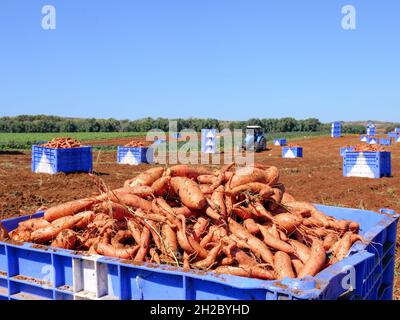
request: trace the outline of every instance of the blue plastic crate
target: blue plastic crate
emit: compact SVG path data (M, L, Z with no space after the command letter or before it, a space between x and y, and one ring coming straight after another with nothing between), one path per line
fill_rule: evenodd
M343 158L344 157L346 152L349 152L354 151L354 147L350 146L351 147L344 147L340 148L340 154Z
M71 172L92 172L92 146L87 146L76 148L64 149L60 148L56 149L33 145L32 148L32 171L36 173L45 173L54 174L58 172L70 173Z
M118 146L117 151L117 163L122 164L136 165L144 163L149 163L149 164L153 163L153 160L154 152L153 148L143 147L126 147Z
M341 128L341 122L332 122L331 127L334 128Z
M390 146L391 144L391 139L389 138L380 138L379 143L382 145Z
M388 138L391 139L395 139L399 137L400 135L400 133L394 132L389 132L388 134Z
M391 177L391 153L386 151L383 152L346 152L343 161L343 175L346 177L363 177L372 178Z
M376 134L376 128L374 127L368 127L367 130L367 135L370 136L375 136Z
M279 139L274 139L274 145L277 146L285 146L287 143L286 138L281 138Z
M282 157L285 158L302 158L303 156L303 148L301 147L283 147L282 150Z
M367 142L369 144L373 144L371 145L375 144L379 144L379 139L377 137L369 136Z
M364 135L361 135L360 137L360 141L363 142L368 142L369 137Z
M334 138L340 138L342 136L341 133L342 132L331 132L331 137Z
M85 254L81 255L77 252L28 243L0 242L0 296L6 299L116 299L206 300L222 299L245 300L304 300L309 299L332 300L340 298L355 299L387 300L392 299L396 237L398 216L392 210L385 210L385 214L362 210L323 206L317 206L322 212L339 219L352 219L360 224L360 233L369 243L356 242L348 253L348 257L324 270L314 277L308 277L302 280L296 279L289 279L269 281L217 274L212 272L184 271L180 268L146 263L135 263L113 258ZM16 228L19 222L30 217L26 216L2 221L7 231ZM42 212L33 217L43 216Z
M201 132L201 152L204 153L209 153L213 154L217 152L217 130L215 129L202 129Z

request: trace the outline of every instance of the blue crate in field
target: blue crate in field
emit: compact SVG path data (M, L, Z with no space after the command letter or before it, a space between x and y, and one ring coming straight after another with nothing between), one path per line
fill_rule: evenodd
M274 145L277 146L285 146L287 143L286 138L281 138L279 139L274 139Z
M302 158L303 156L303 148L301 147L283 147L282 150L282 157L285 158Z
M217 135L217 129L202 129L201 132L201 152L204 153L209 153L213 154L217 152L217 142L218 144Z
M331 132L331 137L334 138L340 138L342 136L341 133L342 132Z
M391 139L395 139L399 137L400 135L400 133L394 132L389 132L388 134L388 138Z
M379 143L382 145L390 146L391 144L391 139L389 138L380 138Z
M361 136L360 137L360 141L363 142L367 142L369 138L368 136L363 135Z
M349 152L354 151L354 147L350 146L348 147L344 147L340 148L340 154L343 158L344 157L346 152Z
M154 152L153 148L143 147L126 147L118 146L117 151L117 163L121 164L138 165L144 163L149 163L149 164L153 163L153 158Z
M391 153L386 151L382 152L346 152L343 161L343 175L346 177L361 177L372 178L391 177Z
M375 136L376 134L376 128L374 127L368 127L367 130L367 135L370 136Z
M146 263L137 263L133 264L129 261L95 255L79 255L79 252L26 243L0 241L0 296L4 299L16 300L37 299L46 299L50 300L61 299L73 300L82 299L105 300L111 299L138 300L217 300L225 299L234 300L307 300L315 299L322 300L349 299L388 300L392 299L394 276L395 252L398 215L391 210L384 210L384 214L362 210L323 206L316 206L324 213L339 219L350 219L360 223L360 233L368 242L355 242L346 258L322 271L314 277L308 277L304 279L288 279L267 281L208 272L184 271L180 268ZM9 231L17 227L18 223L30 217L26 216L2 221L4 227ZM43 216L43 211L32 216L37 217Z
M371 136L369 137L368 138L367 143L372 145L375 144L379 144L379 139L376 137Z
M61 148L49 148L36 145L32 145L32 172L54 174L58 172L70 173L73 172L92 172L92 146L87 146L76 148L63 149Z

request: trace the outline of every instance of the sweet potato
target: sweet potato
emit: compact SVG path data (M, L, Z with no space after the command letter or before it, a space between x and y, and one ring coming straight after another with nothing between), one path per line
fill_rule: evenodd
M232 214L237 216L244 220L254 217L254 216L251 210L248 208L241 206L237 206L239 207L234 207L232 210Z
M153 262L159 264L161 263L159 255L156 249L155 248L151 248L149 251L150 255L151 259L150 257L150 262Z
M122 188L114 190L114 193L127 193L136 195L143 198L150 197L154 194L154 191L152 187L151 186L143 185L138 185L134 186L126 186Z
M211 186L210 184L199 184L198 186L201 191L204 195L211 195L214 191L214 190Z
M334 254L338 261L339 261L343 260L346 256L352 245L352 234L351 232L347 232L342 238L339 243L340 243L337 248L337 249L334 253Z
M258 182L266 184L267 182L266 176L264 171L260 169L251 167L243 167L238 169L237 169L230 182L229 189L231 190L236 187L246 184L254 182Z
M124 259L132 259L137 253L140 247L138 245L133 247L127 248L116 248L111 245L112 244L100 243L101 242L94 244L93 248L97 253L101 255L119 258Z
M141 231L139 227L134 221L131 220L127 222L127 226L132 236L137 244L140 244L141 235Z
M31 240L39 243L48 241L54 239L57 235L57 234L63 230L73 228L77 223L84 218L81 216L67 216L54 220L49 226L36 230L31 233Z
M31 231L26 230L22 230L17 228L9 233L9 236L12 240L17 241L27 242L31 241Z
M268 232L266 227L261 225L258 225L259 229L261 232L263 236L263 241L270 247L276 250L282 251L287 253L288 254L294 253L294 250L291 245L283 241L278 238L274 237Z
M165 248L167 255L173 258L176 256L178 249L177 237L175 231L166 223L162 225L161 232L162 237Z
M165 176L156 180L151 186L155 196L163 196L168 192L170 180L170 177L166 176Z
M220 273L238 276L263 279L264 280L272 280L275 278L272 272L262 268L254 266L255 267L243 266L236 267L230 266L220 266L215 269L215 272Z
M315 239L314 238L313 244L312 242L310 257L304 265L303 269L302 269L298 275L298 278L303 278L308 275L310 276L314 276L324 267L326 259L326 254L325 250L323 246L323 242L319 240Z
M73 215L77 213L88 209L94 204L99 201L95 199L81 199L79 200L75 200L60 204L50 208L44 212L44 217L49 223L60 218Z
M255 254L260 256L264 261L272 265L273 265L273 256L271 252L267 246L259 239L254 236L250 233L243 227L231 218L228 220L230 231L236 236L240 239L245 241L247 244Z
M95 216L94 212L92 211L83 211L85 212L81 212L75 215L75 217L82 217L82 218L79 222L75 224L75 228L82 229L86 228L90 222L91 223L94 220Z
M206 200L197 183L187 178L183 177L175 177L171 179L171 185L174 190L179 196L183 204L190 209L203 209L206 205Z
M249 218L249 219L244 220L243 224L246 229L253 235L259 234L260 230L257 224L254 220L254 219Z
M77 236L75 232L73 230L69 229L65 229L60 232L52 242L50 246L55 247L66 249L74 249L75 245L77 241Z
M255 182L252 182L244 184L235 187L228 191L227 192L230 196L235 197L244 192L251 192L257 194L261 192L263 189L263 194L265 198L269 198L268 197L273 195L274 193L272 188L266 184L265 183Z
M337 235L334 233L329 233L324 239L323 243L325 251L329 251L331 248L339 239L338 235Z
M145 261L145 258L150 248L150 235L151 237L150 228L146 225L145 225L142 231L142 232L139 245L140 246L138 251L134 259L136 261Z
M224 187L222 186L218 186L212 194L211 197L211 201L214 203L215 207L214 209L224 218L227 214L225 203L224 192Z
M304 266L304 265L301 260L296 258L292 258L291 260L292 266L296 274L296 275L300 273Z
M294 249L296 256L304 263L305 263L309 260L311 253L311 249L302 243L298 241L291 239L289 241L290 244Z
M160 167L155 167L157 168L152 168L145 171L129 181L129 182L125 184L131 187L140 186L150 186L158 179L162 176L164 172L164 168Z
M196 268L201 268L199 269L207 268L211 267L216 261L217 258L222 246L220 242L218 245L211 249L206 258L197 262L193 265Z
M150 201L144 199L132 194L128 194L120 193L122 194L118 194L118 202L124 205L132 207L137 209L138 208L142 209L147 212L151 212L152 210L152 206Z
M196 179L198 176L203 175L213 175L213 173L208 169L204 167L199 166L179 165L174 165L167 170L167 174L168 174L172 177L185 177L191 179Z
M277 251L274 256L274 266L275 276L278 280L286 278L295 278L295 274L292 267L292 262L289 255L286 253L281 251Z
M288 213L283 213L274 216L274 221L279 227L282 230L287 234L291 234L302 222L304 220L300 217L296 215Z
M197 178L198 183L201 184L210 184L210 185L216 181L219 178L214 175L199 175Z
M192 231L193 236L196 241L200 241L202 235L206 230L209 223L210 222L206 219L202 217L199 217L196 222L193 226L193 233Z
M34 231L34 230L42 228L47 226L50 225L50 222L49 222L43 218L33 218L35 219L30 219L23 221L18 224L19 228L22 230Z
M124 220L127 218L131 218L133 215L126 206L115 202L109 201L103 201L101 205L102 209L106 212L110 214L113 219L120 220Z

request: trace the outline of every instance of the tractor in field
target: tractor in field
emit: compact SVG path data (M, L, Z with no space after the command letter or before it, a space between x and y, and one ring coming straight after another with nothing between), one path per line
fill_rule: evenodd
M242 148L243 150L259 152L266 150L267 146L267 140L264 132L260 126L256 126L252 125L254 126L247 126L246 129L246 135L243 142Z

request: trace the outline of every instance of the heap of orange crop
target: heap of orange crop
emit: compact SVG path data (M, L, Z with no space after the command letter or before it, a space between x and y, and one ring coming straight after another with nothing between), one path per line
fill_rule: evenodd
M47 143L41 145L41 146L49 148L61 148L65 149L70 148L78 148L82 146L82 145L78 140L68 137L61 137L59 138L55 138L53 139Z

